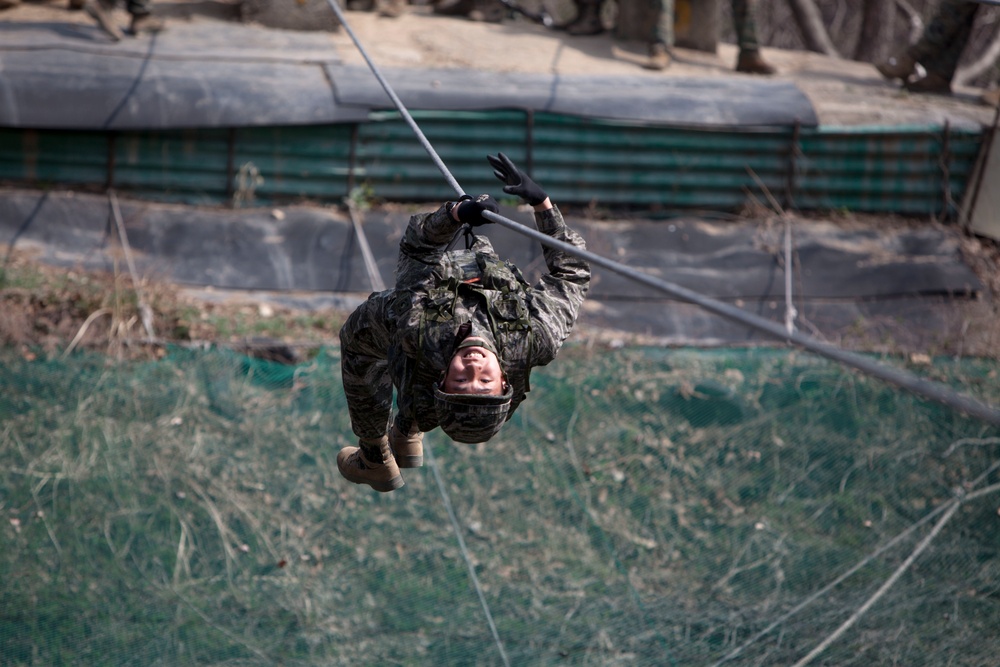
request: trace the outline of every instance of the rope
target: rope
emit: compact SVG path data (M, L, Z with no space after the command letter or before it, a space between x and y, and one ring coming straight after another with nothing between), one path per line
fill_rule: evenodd
M385 284L382 278L361 223L361 213L358 208L350 198L346 198L346 203L362 255L372 291L379 292L386 290Z
M475 572L475 568L461 532L459 524L451 503L450 498L439 471L430 443L425 438L424 445L428 460L428 464L431 469L441 495L471 579L487 620L490 629L498 648L503 662L506 667L510 667L509 661L478 578Z
M876 558L901 542L914 532L943 512L951 512L953 507L979 498L992 493L1000 492L1000 484L994 484L984 488L953 497L933 510L906 529L885 543L832 581L780 616L766 627L754 635L741 645L714 663L711 667L719 667L724 663L738 656L746 649L821 597L828 593ZM988 478L1000 465L997 461L968 485L973 489ZM954 446L964 442L960 440Z
M108 192L112 212L123 251L136 295L142 323L148 338L155 338L153 323L153 312L144 298L140 282L117 197L112 187Z
M845 632L881 598L909 568L916 559L930 544L959 508L961 503L955 500L930 531L907 558L882 585L854 614L808 654L792 667L804 667L825 650Z
M413 131L424 148L455 192L460 195L465 194L463 190L414 120L407 109L371 58L350 26L336 0L327 0L327 2L375 76L404 119Z
M779 339L796 344L803 348L862 371L922 396L944 404L1000 427L1000 409L954 391L944 385L926 380L904 370L897 369L815 339L799 331L787 332L783 325L705 296L683 287L641 272L554 238L488 211L482 214L488 219L536 240L545 245L579 257L591 263L705 309L715 314L752 326Z

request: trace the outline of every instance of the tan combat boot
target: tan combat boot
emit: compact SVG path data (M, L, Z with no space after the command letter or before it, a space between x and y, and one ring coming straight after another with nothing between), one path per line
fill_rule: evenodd
M360 447L345 447L338 453L337 460L338 469L343 477L354 484L367 484L379 492L390 492L403 486L404 482L400 474L399 468L391 452L387 435L377 440L368 440L362 439L361 443L366 445L371 444L378 447L381 460L377 461L368 459Z
M165 23L162 19L151 14L145 14L141 15L133 15L130 26L129 32L133 37L143 32L150 33L156 33L162 31L165 27Z
M908 54L903 52L875 64L876 68L884 78L891 80L898 79L905 81L915 73L916 61Z
M402 433L393 421L389 434L389 441L390 447L399 468L415 468L423 466L423 449L422 445L423 433L419 431L416 422L412 425L408 434Z
M474 0L435 0L432 11L436 14L451 16L467 16L472 11L474 4Z
M406 6L406 0L377 0L376 5L378 9L378 15L389 18L397 18L403 14Z
M904 82L904 86L909 92L921 93L940 94L944 95L951 94L951 81L940 75L941 74L930 73L919 79Z
M776 73L775 67L765 61L758 50L741 50L739 54L735 70L738 72L762 75L771 75Z
M476 0L474 3L474 8L469 12L468 17L470 20L480 22L499 23L503 21L507 14L507 8L498 0Z
M120 41L123 36L122 32L114 22L112 16L113 7L105 5L101 0L87 0L84 6L85 11L95 20L103 31L114 41Z
M671 58L664 44L657 42L650 45L649 52L649 58L643 66L647 69L654 70L663 70L667 68L671 62Z

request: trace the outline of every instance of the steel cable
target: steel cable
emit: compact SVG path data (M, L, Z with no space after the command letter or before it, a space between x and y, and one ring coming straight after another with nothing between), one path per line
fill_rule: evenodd
M913 374L820 341L798 331L788 331L780 324L689 290L681 286L654 277L548 236L498 214L486 211L484 215L488 220L536 240L545 246L552 247L687 302L699 306L713 313L755 328L773 336L886 381L925 398L941 403L994 425L1000 426L1000 409L955 391L945 385L925 380ZM375 76L445 178L458 195L465 193L364 48L334 0L327 0Z

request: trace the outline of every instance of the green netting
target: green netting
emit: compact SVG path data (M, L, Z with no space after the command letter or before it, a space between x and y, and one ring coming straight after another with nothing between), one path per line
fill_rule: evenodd
M428 435L431 466L404 472L406 487L388 495L346 483L336 471L335 452L353 441L340 382L338 350L325 348L309 363L289 368L222 351L174 350L157 362L111 362L100 355L28 360L15 350L0 351L0 665L713 665L792 665L853 617L857 620L809 663L819 665L993 665L1000 650L1000 490L1000 433L994 428L807 354L784 350L623 349L595 351L568 345L556 363L535 372L530 397L494 442L458 447L436 432ZM1000 404L1000 364L978 360L940 360L919 372ZM929 546L905 568L907 558L930 536ZM895 572L899 578L857 616Z

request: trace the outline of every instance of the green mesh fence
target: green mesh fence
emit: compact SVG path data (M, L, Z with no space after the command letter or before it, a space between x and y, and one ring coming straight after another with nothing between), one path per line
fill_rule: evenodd
M157 362L110 362L100 355L28 360L12 349L0 353L0 665L866 665L988 665L1000 654L1000 435L999 430L807 354L787 350L591 349L574 345L533 376L533 392L503 432L489 444L457 447L438 432L429 434L430 466L404 472L406 487L387 495L345 482L336 471L335 452L352 441L335 348L322 350L311 362L290 368L226 352L174 350ZM941 360L917 372L1000 404L997 362Z

